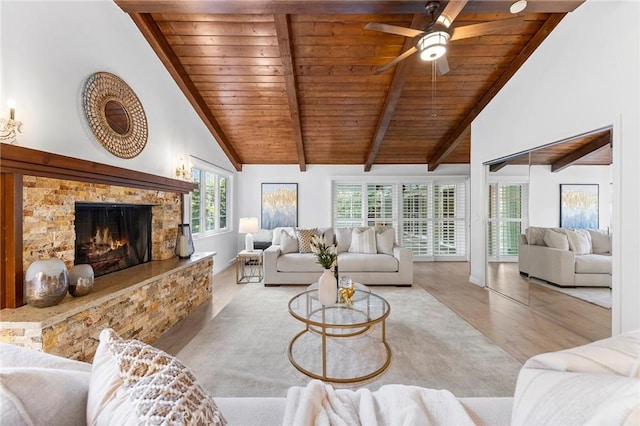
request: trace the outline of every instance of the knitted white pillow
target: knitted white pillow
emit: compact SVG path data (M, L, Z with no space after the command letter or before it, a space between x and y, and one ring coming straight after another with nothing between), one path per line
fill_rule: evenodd
M211 396L199 385L191 372L180 361L160 350L136 340L123 340L111 329L104 329L100 335L100 342L94 358L87 403L87 424L192 424L225 425L225 421Z

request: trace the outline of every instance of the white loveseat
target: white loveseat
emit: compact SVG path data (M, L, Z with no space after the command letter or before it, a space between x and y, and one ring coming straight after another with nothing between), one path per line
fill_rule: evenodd
M634 331L568 350L538 355L526 362L519 374L514 397L489 397L457 398L475 425L558 425L562 424L623 425L640 424L640 331ZM112 356L101 334L102 353L97 354L92 365L6 344L0 343L0 376L2 385L0 389L0 424L20 425L83 425L97 413L100 420L97 424L125 424L113 418L129 412L134 423L140 424L139 411L160 405L151 398L137 406L130 404L136 397L135 387L141 383L148 387L159 381L153 377L164 372L151 369L135 369L142 376L134 378L139 382L131 387L123 383L125 364L147 366L147 362L137 364L136 358L150 359L151 364L162 355L154 348L129 353L124 366L111 365L103 358ZM240 398L213 398L218 412L231 425L281 425L295 406L284 396L279 398L244 397ZM164 386L165 392L151 392L152 397L161 398L170 393L170 384ZM115 412L104 412L114 403L120 403ZM182 364L166 355L171 365ZM95 387L104 393L95 399ZM96 410L91 404L99 404L102 410ZM181 376L191 376L187 369ZM205 393L200 399L211 398ZM399 410L408 410L408 404ZM442 424L437 418L433 424ZM163 420L155 417L158 424Z
M612 258L611 253L611 237L606 231L596 230L570 230L562 228L530 227L519 238L519 271L531 277L537 278L562 287L611 287Z
M375 253L352 252L352 236L354 232L362 232L371 228L365 227L357 228L317 228L318 233L330 244L336 244L338 252L337 262L339 275L348 275L352 280L368 285L383 285L410 286L413 281L413 262L411 250L399 246L396 242L394 229L379 227L374 229L378 244ZM272 245L265 250L263 255L264 281L264 286L273 286L285 284L294 285L306 285L316 282L324 270L316 261L314 253L301 253L296 249L292 252L281 245L283 232L290 237L295 237L295 228L274 228L272 236ZM381 239L393 234L389 244L383 244Z

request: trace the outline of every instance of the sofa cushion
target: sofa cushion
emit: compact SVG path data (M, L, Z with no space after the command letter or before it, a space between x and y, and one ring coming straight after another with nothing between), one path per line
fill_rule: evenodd
M569 349L536 355L526 361L522 368L542 369L549 370L598 374L612 374L640 378L640 330L635 330Z
M348 251L351 253L362 253L373 254L377 253L376 242L376 233L374 228L368 228L364 230L360 230L359 228L354 228L352 232L351 245Z
M563 250L569 250L569 242L567 237L564 233L560 233L549 229L545 233L544 238L544 242L548 247Z
M335 228L335 234L336 240L338 253L344 252L348 251L351 245L352 233L353 228L350 227L346 228Z
M81 371L69 369L28 367L3 367L0 371L0 405L1 419L0 423L13 426L24 425L81 425L86 424L86 409L91 373L87 371Z
M294 237L295 237L295 233L294 228L290 227L278 227L274 228L273 233L272 245L281 245L281 239L282 231L283 231Z
M276 269L280 272L322 272L323 268L319 263L318 265L316 255L312 253L287 253L289 254L284 254L278 257L276 263Z
M314 237L319 236L317 228L309 229L300 229L296 228L295 233L298 240L299 252L302 253L312 253L312 247L311 243Z
M605 254L585 254L583 255L576 256L575 265L575 271L577 274L584 273L607 274L612 274L612 257Z
M226 424L213 399L197 382L194 376L181 362L160 350L136 340L122 340L112 329L104 329L100 335L100 341L94 359L88 396L86 416L88 424L199 424L222 425Z
M610 253L612 248L611 237L606 231L589 229L588 231L591 237L592 245L592 252L597 254L604 253Z
M360 272L364 271L371 272L397 272L399 267L399 261L394 257L389 255L379 254L349 253L340 253L338 256L338 265L340 273L355 272Z
M638 395L640 384L639 379L607 374L574 373L522 368L518 377L513 405L512 425L631 425L640 423L640 406L638 402Z
M534 245L540 245L544 246L546 245L544 241L544 236L547 230L552 230L561 233L565 233L565 229L561 228L532 227L530 227L525 230L527 240L529 244Z
M383 231L376 234L376 242L377 252L384 254L393 255L393 251L395 239L395 234L394 229L388 229Z
M585 230L580 229L572 230L566 229L565 233L567 236L569 243L569 248L577 254L586 254L591 253L591 243L590 234Z
M292 236L286 231L282 229L280 240L280 249L283 254L290 253L294 253L299 252L299 246L297 237Z

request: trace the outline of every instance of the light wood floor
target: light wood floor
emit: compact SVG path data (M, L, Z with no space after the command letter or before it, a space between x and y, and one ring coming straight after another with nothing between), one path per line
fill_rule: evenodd
M541 287L536 297L539 305L533 309L493 291L484 289L469 283L469 264L464 262L415 262L414 267L414 282L426 290L519 361L523 362L535 354L568 348L610 336L610 310ZM213 285L213 301L198 308L190 317L179 323L153 344L172 354L176 353L198 333L204 325L232 300L244 284L236 284L234 267L230 267L215 275ZM425 312L425 321L429 321L428 312Z

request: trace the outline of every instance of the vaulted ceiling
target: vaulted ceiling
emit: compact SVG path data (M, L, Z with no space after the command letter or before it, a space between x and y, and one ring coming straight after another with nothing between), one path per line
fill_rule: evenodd
M379 68L415 45L417 39L364 28L369 21L423 30L431 18L425 11L425 1L381 0L281 0L277 1L255 0L114 0L134 21L237 170L242 170L243 164L297 164L303 172L309 164L362 164L366 172L378 164L425 164L433 171L441 164L469 164L471 123L563 18L584 1L529 0L526 10L516 15L508 12L512 1L455 1L448 10L460 9L450 29L455 34L456 28L517 17L524 17L517 25L496 26L490 34L450 41L446 56L450 71L443 75L437 72L433 62L423 62L415 54L378 74ZM451 2L441 1L437 17Z

